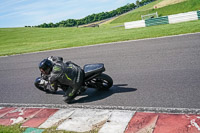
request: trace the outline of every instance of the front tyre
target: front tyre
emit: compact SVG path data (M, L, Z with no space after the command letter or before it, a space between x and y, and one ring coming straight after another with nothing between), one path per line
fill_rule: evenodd
M96 85L98 89L103 90L109 90L109 88L111 88L113 84L113 80L112 79L109 75L105 74L102 74L96 77Z
M35 87L40 90L46 92L47 92L43 85L40 84L41 80L44 80L40 77L36 78L36 79L34 83Z

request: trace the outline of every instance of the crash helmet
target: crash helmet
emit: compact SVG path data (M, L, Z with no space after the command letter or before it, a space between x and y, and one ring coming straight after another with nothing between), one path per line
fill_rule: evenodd
M40 70L42 74L49 75L51 72L53 67L53 63L49 60L47 59L42 60L39 64L39 70Z

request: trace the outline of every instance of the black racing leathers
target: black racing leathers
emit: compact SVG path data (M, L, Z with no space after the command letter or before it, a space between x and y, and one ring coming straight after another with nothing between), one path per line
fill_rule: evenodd
M82 68L72 62L69 62L65 63L61 60L56 60L54 63L51 74L50 73L49 80L51 84L53 88L54 86L56 91L58 82L59 84L69 86L69 88L67 90L65 95L66 95L65 101L68 102L69 102L75 97L77 92L81 87L83 83L83 76L84 74Z

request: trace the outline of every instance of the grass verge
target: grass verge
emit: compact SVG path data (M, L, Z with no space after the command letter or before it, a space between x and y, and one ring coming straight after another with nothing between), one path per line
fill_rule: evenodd
M111 24L118 23L128 22L132 21L141 20L141 15L145 15L157 12L159 17L162 16L166 16L174 14L182 13L187 12L200 10L200 0L189 0L179 3L171 5L166 6L161 8L153 9L152 7L158 3L159 2L161 2L161 0L158 0L135 10L134 10L126 15L121 15L123 16L119 17L113 21L112 20Z
M17 54L48 50L64 48L81 46L92 45L96 44L123 41L141 39L165 36L176 35L180 34L200 32L200 22L198 19L197 21L193 21L181 23L164 25L155 26L135 29L131 29L127 30L123 27L111 28L112 25L105 25L98 28L47 28L0 28L0 56Z
M26 128L19 127L22 125L20 124L14 124L16 125L8 126L4 126L0 125L0 133L21 133L25 132ZM53 128L46 129L41 133L76 133L78 132L74 132L66 131L56 130L56 127L51 127ZM86 133L98 133L98 130L91 130L93 131L85 132Z
M20 128L20 124L15 124L17 125L8 126L4 126L0 125L0 133L23 133L25 130L25 128Z

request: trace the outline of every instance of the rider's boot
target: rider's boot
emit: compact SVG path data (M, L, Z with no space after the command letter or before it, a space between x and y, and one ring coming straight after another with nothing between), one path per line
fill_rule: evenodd
M77 95L77 92L72 90L74 89L70 87L69 87L67 91L65 93L64 97L64 101L69 104L69 102L70 104Z
M86 86L82 86L81 88L77 93L77 95L80 95L86 91L87 87Z

